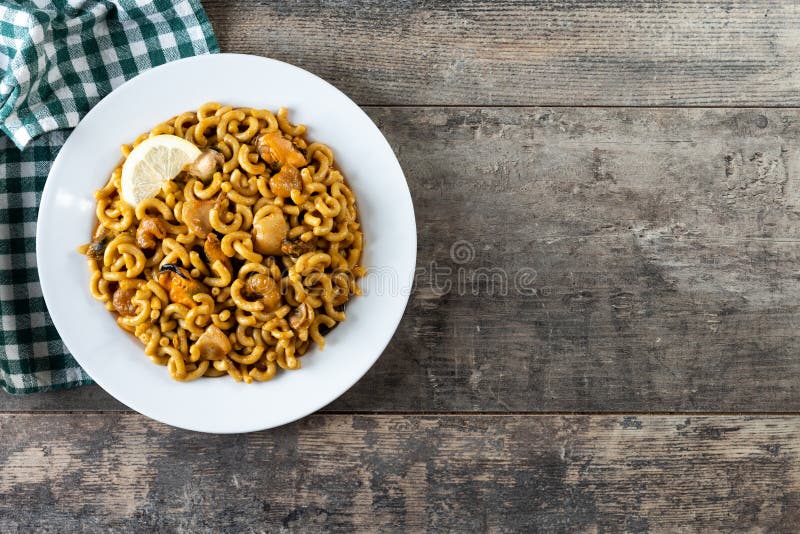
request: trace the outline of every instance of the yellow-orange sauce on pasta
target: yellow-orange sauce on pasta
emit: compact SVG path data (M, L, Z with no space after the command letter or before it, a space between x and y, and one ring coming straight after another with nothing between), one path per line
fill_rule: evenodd
M122 148L123 157L150 136L165 134L180 136L203 150L217 165L208 177L183 171L156 195L132 207L120 198L123 160L96 194L98 224L92 241L79 250L88 257L91 294L115 314L118 325L144 343L144 353L157 364L166 366L171 377L179 381L228 375L239 382L265 381L274 377L279 369L294 370L313 344L324 347L324 334L345 319L344 306L361 291L356 281L366 273L360 263L364 243L356 201L328 146L305 139L306 127L289 123L286 108L275 114L266 110L206 103L196 111L183 113L164 122Z

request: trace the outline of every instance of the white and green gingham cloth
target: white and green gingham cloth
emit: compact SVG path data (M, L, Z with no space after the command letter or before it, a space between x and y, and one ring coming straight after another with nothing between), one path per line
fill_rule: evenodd
M40 197L51 164L72 129L87 111L113 89L144 70L180 58L219 51L212 29L198 0L47 0L0 1L0 172L0 387L14 394L64 388L90 383L90 379L66 350L47 312L39 284L35 258L35 228Z

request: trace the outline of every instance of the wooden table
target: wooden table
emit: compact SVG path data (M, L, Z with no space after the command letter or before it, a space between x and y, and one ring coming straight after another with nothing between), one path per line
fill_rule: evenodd
M415 205L419 239L417 284L397 335L376 365L358 385L320 413L276 430L240 436L211 436L173 429L131 412L96 387L27 396L0 395L0 531L37 527L58 530L272 531L286 529L505 531L798 531L800 519L800 11L789 2L540 2L533 6L503 1L458 3L294 2L290 4L217 0L204 2L224 51L265 55L296 64L332 82L359 103L385 133L405 170ZM450 271L451 287L440 287L432 266Z

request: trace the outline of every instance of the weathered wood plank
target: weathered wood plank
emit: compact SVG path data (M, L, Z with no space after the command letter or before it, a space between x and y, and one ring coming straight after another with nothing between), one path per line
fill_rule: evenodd
M112 397L97 385L91 385L70 389L22 395L13 395L0 391L0 411L13 412L17 411L40 412L65 411L130 411L127 407Z
M336 410L389 411L800 411L800 284L800 110L526 108L514 109L392 108L368 109L392 143L407 174L415 204L419 238L418 285L396 337L372 371L356 387L329 408ZM94 388L79 392L15 398L0 395L0 410L120 409L119 405ZM440 269L437 289L433 283L434 268ZM488 288L487 275L496 276Z
M800 518L800 417L570 416L315 416L273 431L239 436L210 436L173 429L134 414L16 415L0 414L0 528L3 532L128 530L184 532L241 531L387 529L391 530L600 532L605 531L794 531Z
M208 0L203 2L223 51L263 55L296 64L334 83L361 104L468 105L800 105L800 87L796 81L800 63L800 13L792 2L704 2L544 1L533 3L509 1L473 1L456 3L348 1L324 2L302 1L286 3Z
M798 286L800 243L798 239L798 110L671 110L525 109L409 110L383 109L372 112L395 146L409 178L417 212L420 283L397 337L369 376L335 406L341 410L369 406L411 410L479 410L796 411L800 405ZM508 295L493 294L477 277L489 273L508 280ZM444 271L448 291L434 290L431 261ZM514 280L524 274L535 295L514 292Z

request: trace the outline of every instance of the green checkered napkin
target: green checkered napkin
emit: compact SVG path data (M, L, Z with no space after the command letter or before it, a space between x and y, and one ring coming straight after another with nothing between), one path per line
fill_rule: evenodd
M35 259L35 227L40 196L53 159L80 118L105 95L128 79L151 67L184 57L219 52L213 30L197 0L137 0L41 0L12 2L0 0L0 172L0 386L8 392L21 393L65 388L92 382L67 351L48 315L39 285Z

